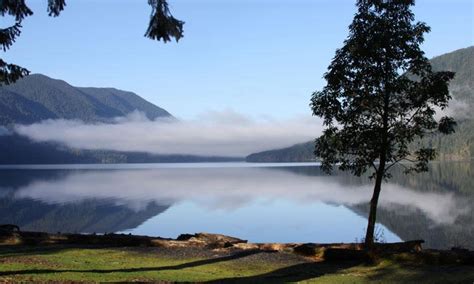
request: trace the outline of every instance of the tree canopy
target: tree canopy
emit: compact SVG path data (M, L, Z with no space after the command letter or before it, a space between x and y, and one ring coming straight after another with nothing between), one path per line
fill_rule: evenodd
M152 10L148 27L146 31L145 36L153 40L168 42L174 38L177 41L183 37L183 28L184 22L173 17L170 11L166 0L148 0L148 4L150 5ZM15 22L12 26L4 28L0 28L0 45L4 52L7 51L21 33L22 21L27 17L33 15L33 11L28 7L24 0L0 0L0 16L4 17L9 16L13 17ZM0 58L0 85L13 83L20 78L29 74L27 69L17 65L6 62ZM57 17L66 6L65 0L47 0L47 11L49 16Z
M371 245L373 241L376 209L382 182L390 177L390 168L400 162L409 162L401 164L406 168L406 173L426 171L428 162L436 157L436 149L422 145L419 139L436 132L453 133L455 124L453 118L444 117L437 121L435 117L436 109L446 108L451 97L448 90L448 83L455 75L451 72L434 72L420 47L424 40L424 34L431 30L425 23L416 22L411 8L414 4L414 0L357 0L358 10L349 29L349 35L342 48L338 49L324 77L328 84L320 91L313 93L311 103L313 114L322 117L326 128L322 136L316 139L315 153L321 157L323 170L330 172L336 164L342 170L347 170L358 176L370 170L375 181L375 185L366 237L366 244Z

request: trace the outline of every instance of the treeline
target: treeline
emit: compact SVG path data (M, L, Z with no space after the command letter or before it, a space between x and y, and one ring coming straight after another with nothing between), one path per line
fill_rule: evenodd
M127 163L167 163L190 162L219 162L242 161L242 158L222 157L211 157L188 155L164 155L152 154L141 152L127 152L103 150L86 150L69 148L60 144L45 142L34 142L25 137L14 134L12 135L0 136L0 164L82 164Z
M314 151L314 144L311 142L294 145L295 146L284 148L275 150L271 150L252 154L246 157L246 162L312 162L317 160L313 153Z

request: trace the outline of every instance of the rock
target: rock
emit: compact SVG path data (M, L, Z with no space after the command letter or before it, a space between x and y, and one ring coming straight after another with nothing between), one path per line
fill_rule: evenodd
M260 249L260 246L257 244L252 243L248 243L244 242L246 243L238 243L233 245L233 249L234 248L241 250L255 250Z
M296 245L293 249L294 252L301 255L310 257L323 258L325 250L329 248L348 249L360 250L363 247L359 244L340 244L336 243L332 244L321 244L308 243L304 244Z
M297 246L293 249L295 253L305 256L317 257L321 256L325 249L323 246L315 244L309 243L305 244L302 244Z
M280 252L285 251L289 252L293 251L293 250L296 245L292 244L272 243L264 243L258 245L258 248L263 251L267 251L269 252L271 251L276 252Z
M191 243L200 244L206 247L211 248L222 248L231 247L236 244L247 243L247 240L244 240L236 238L218 234L198 233L193 235L189 234L183 234L178 236L177 240L182 241L190 242Z
M179 248L188 247L191 245L187 242L183 241L167 240L159 239L154 239L151 241L151 245L155 247L174 248Z

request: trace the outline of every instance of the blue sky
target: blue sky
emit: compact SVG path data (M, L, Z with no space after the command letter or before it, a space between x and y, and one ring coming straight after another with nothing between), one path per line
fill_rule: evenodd
M25 20L22 35L9 51L2 55L8 61L23 65L35 73L42 73L55 78L63 79L76 86L114 87L135 92L150 101L166 109L179 118L195 118L198 114L211 110L233 109L245 115L271 117L284 119L298 115L311 114L308 105L311 93L325 84L321 78L337 48L341 46L348 33L347 28L355 11L354 0L169 0L174 16L185 21L185 37L177 44L156 42L143 37L149 19L150 9L145 0L93 0L69 1L66 10L57 18L49 18L46 14L46 0L29 0L28 4L36 14ZM418 0L415 9L417 19L428 23L433 29L426 37L424 49L429 57L438 55L474 44L474 0Z

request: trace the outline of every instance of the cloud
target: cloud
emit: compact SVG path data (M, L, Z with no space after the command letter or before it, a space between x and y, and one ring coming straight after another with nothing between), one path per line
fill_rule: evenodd
M472 110L471 112L472 107L470 106L468 102L463 101L455 99L451 99L449 102L449 106L443 110L439 108L434 109L436 110L435 118L438 120L443 117L446 116L453 117L456 119L468 119L472 118Z
M15 125L15 132L39 142L56 142L63 143L73 148L97 150L137 151L158 154L185 154L213 156L245 156L252 153L272 149L286 147L298 143L309 141L320 135L322 130L322 124L319 119L310 117L302 117L284 120L260 119L252 119L230 110L218 112L209 112L202 115L196 120L182 121L174 119L159 119L154 121L148 120L143 113L133 112L126 117L116 118L113 124L100 123L90 124L75 120L47 120L31 125Z

